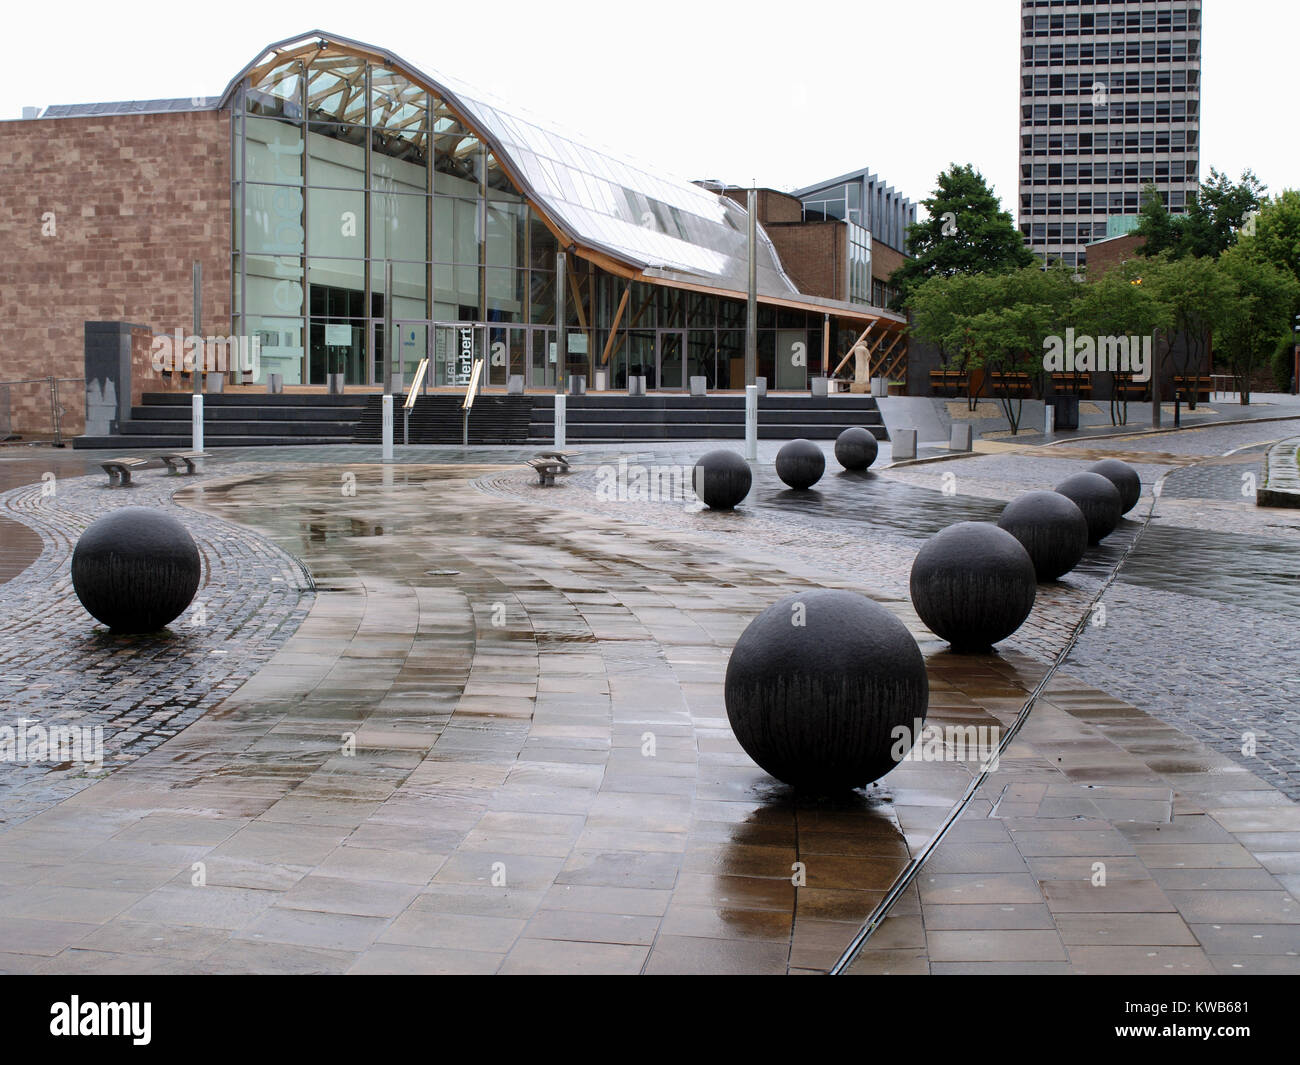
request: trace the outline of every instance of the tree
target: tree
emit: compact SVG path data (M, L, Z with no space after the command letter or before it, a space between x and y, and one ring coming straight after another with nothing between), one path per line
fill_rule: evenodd
M1244 406L1250 404L1250 374L1271 357L1282 339L1290 333L1292 310L1300 299L1300 283L1293 274L1255 256L1249 245L1239 245L1223 253L1218 263L1229 287L1229 300L1214 335L1217 344L1225 353Z
M937 187L930 197L922 201L930 217L909 227L907 242L910 259L892 274L891 283L900 291L895 306L902 306L915 288L929 278L1002 272L1032 265L1037 261L1024 243L1022 236L981 174L970 165L961 166L954 163L937 177Z
M968 363L970 351L965 331L965 322L981 309L986 294L981 275L958 275L953 277L935 276L923 282L912 291L905 308L911 315L911 332L920 339L935 346L939 354L941 365L967 374L968 387L967 396L969 409L974 411L980 389L977 378L969 373Z
M966 327L974 365L993 372L996 394L1014 436L1018 433L1023 405L1023 395L1017 383L1018 375L1026 374L1031 382L1040 382L1044 372L1044 339L1061 333L1076 287L1071 275L1061 266L1047 270L1031 267L1010 274L988 275L982 278L984 309L969 319Z
M1182 215L1170 215L1165 208L1163 199L1154 185L1148 185L1144 191L1144 201L1139 217L1138 234L1145 238L1141 254L1151 257L1168 251L1173 258L1196 257L1216 257L1235 244L1249 217L1259 207L1265 187L1248 168L1235 185L1226 175L1211 167L1209 179L1202 183L1198 191L1190 196L1186 213Z
M1279 196L1264 203L1256 215L1247 220L1238 244L1254 258L1268 262L1290 273L1300 282L1300 190L1284 190ZM1295 311L1300 312L1300 305Z
M1173 353L1175 335L1181 333L1184 339L1182 355L1175 362L1175 373L1185 377L1199 375L1204 367L1208 337L1227 310L1230 297L1229 284L1214 260L1207 258L1172 259L1167 253L1160 258L1142 266L1143 289L1156 297L1169 310L1170 320L1163 328L1166 339L1160 365L1168 361ZM1190 411L1196 408L1197 390L1192 388L1188 403Z
M1196 256L1218 256L1235 244L1239 233L1250 214L1259 208L1262 196L1266 188L1249 169L1244 171L1239 182L1234 185L1227 176L1211 167L1209 179L1201 184L1199 192L1189 206L1188 218L1190 246L1189 253Z
M1139 214L1139 222L1136 233L1145 240L1138 250L1140 254L1150 257L1163 253L1177 254L1180 250L1181 238L1180 230L1166 208L1163 197L1154 184L1148 184L1143 191L1143 201Z
M1110 271L1082 287L1070 311L1070 317L1078 334L1091 337L1099 346L1101 338L1127 338L1142 345L1150 337L1151 357L1146 371L1156 373L1156 333L1170 328L1173 321L1172 311L1160 294L1158 287L1147 284L1145 264L1129 261L1123 268ZM1118 388L1113 388L1110 406L1112 424L1127 424L1127 396Z

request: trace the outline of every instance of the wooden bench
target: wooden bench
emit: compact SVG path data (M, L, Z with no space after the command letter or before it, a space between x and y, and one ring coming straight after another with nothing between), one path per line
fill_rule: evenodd
M166 467L171 474L178 474L183 463L186 475L192 475L195 471L195 460L208 457L207 452L190 450L183 452L171 452L163 454L157 457Z
M989 374L989 383L994 395L1017 398L1026 398L1032 395L1033 389L1033 383L1028 373L1024 372L1007 373L999 371L994 371Z
M1133 382L1131 373L1115 373L1114 378L1114 387L1113 392L1114 398L1126 401L1142 401L1149 397L1150 382Z
M1209 402L1213 384L1211 376L1205 375L1192 376L1174 375L1173 382L1175 391L1181 391L1185 401L1194 389L1198 402Z
M969 379L967 374L961 371L941 369L930 371L930 385L933 393L942 394L951 389L951 395L962 395L967 391Z
M556 473L568 470L568 465L553 459L539 457L527 460L527 464L537 472L539 479L539 483L543 486L554 486Z
M1092 389L1091 380L1091 374L1084 372L1062 372L1051 374L1054 394L1073 394L1082 399L1091 398Z

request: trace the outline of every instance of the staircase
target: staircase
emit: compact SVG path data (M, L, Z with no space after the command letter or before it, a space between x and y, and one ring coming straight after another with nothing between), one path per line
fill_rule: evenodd
M204 396L204 449L220 447L307 445L351 443L357 423L371 397L364 394L346 395L303 394L211 393ZM190 393L145 393L142 404L132 407L130 418L119 425L119 435L76 438L74 448L190 448L192 439L192 397Z
M629 441L700 439L744 439L744 397L740 395L684 396L651 395L642 397L590 394L566 397L566 442L611 443ZM862 426L880 440L889 439L874 397L858 395L815 396L770 394L758 400L758 435L760 439L834 439L848 426ZM554 397L535 397L529 436L535 442L554 440Z
M474 444L524 444L528 442L536 397L480 394L475 400L469 419L469 443ZM409 444L462 444L463 396L454 394L432 394L419 397L409 418ZM382 397L375 395L370 397L356 427L353 442L360 444L379 444L382 440ZM394 441L400 445L404 440L402 398L397 396L394 409Z

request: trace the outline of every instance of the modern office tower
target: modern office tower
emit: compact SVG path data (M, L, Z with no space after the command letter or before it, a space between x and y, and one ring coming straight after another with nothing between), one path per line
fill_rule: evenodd
M1085 266L1087 243L1134 229L1146 185L1156 184L1171 214L1183 213L1199 182L1199 156L1201 0L1022 0L1019 224L1026 243L1036 254L1074 266Z

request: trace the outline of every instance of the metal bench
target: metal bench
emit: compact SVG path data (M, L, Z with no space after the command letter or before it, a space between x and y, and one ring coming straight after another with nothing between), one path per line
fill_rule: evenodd
M207 452L190 450L192 451L166 453L158 456L159 460L165 464L170 474L180 474L180 466L184 464L186 475L192 475L195 471L195 460L208 457Z
M554 459L540 457L528 460L527 464L537 472L540 484L544 486L555 486L555 475L563 470L568 470L568 465Z
M549 459L556 462L567 472L573 460L576 456L572 453L559 450L549 450L542 450L537 453L537 458L542 459Z
M145 458L135 457L124 457L103 461L101 466L109 476L109 487L131 486L131 471L151 468L151 461Z

